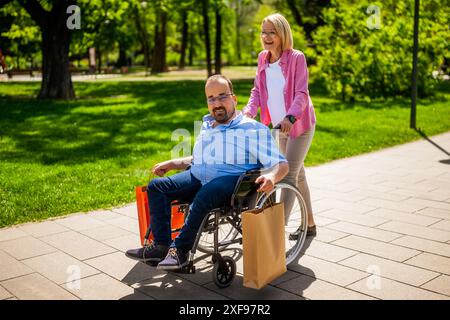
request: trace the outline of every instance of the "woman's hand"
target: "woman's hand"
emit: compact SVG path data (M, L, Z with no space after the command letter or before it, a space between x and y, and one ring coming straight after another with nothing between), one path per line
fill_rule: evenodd
M166 173L171 170L174 169L174 165L173 165L172 161L168 160L160 163L155 164L152 169L152 173L156 175L161 177L165 175L165 173Z
M275 183L275 178L274 176L270 174L265 174L267 175L262 175L258 177L255 181L256 184L260 184L259 189L256 191L260 192L264 192L267 193L273 190Z
M280 129L282 133L289 133L293 125L286 117L283 121L280 122L281 127Z

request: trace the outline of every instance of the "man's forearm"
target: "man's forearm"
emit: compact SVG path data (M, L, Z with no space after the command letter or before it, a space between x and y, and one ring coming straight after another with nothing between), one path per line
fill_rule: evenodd
M193 159L193 156L188 156L188 157L173 159L172 161L175 170L183 170L191 164Z
M278 183L280 181L287 175L289 171L289 167L287 162L280 162L280 163L276 165L271 168L269 173L268 174L274 177L274 183Z

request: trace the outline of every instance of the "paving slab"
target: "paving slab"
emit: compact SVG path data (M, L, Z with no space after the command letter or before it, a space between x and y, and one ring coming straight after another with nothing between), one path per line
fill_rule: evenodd
M141 262L127 258L123 252L116 252L110 254L104 255L93 259L85 260L85 263L118 280L129 285L135 284L151 278L156 275L165 273L156 269L156 268Z
M29 235L18 227L12 227L10 228L4 228L0 229L0 242L12 240L22 237L25 237Z
M76 259L60 251L24 260L21 261L29 267L49 279L58 284L61 284L73 281L74 278L84 278L101 272Z
M57 249L36 238L28 236L29 237L23 237L12 240L0 242L0 249L6 252L13 257L18 260L20 260L49 253L57 251Z
M292 270L313 277L317 279L326 281L343 287L369 276L365 269L360 269L362 272L355 268L351 268L306 255L301 258L301 262L289 265L289 270Z
M402 236L402 235L397 233L381 230L352 223L343 221L327 225L327 228L335 230L338 230L347 234L350 234L368 238L385 242L389 242Z
M13 295L0 285L0 300L6 300L8 299L13 298Z
M76 231L86 230L89 229L104 226L103 222L98 220L91 217L87 214L76 214L68 217L55 220L55 222L69 229Z
M450 245L446 243L443 243L410 236L405 236L390 242L393 244L399 245L410 248L419 250L425 252L441 255L446 257L450 257Z
M164 273L158 275L154 275L151 279L132 285L132 287L156 299L183 300L189 299L198 300L223 300L227 299L224 295L218 294L206 287L198 285L189 281L176 276L171 273L164 272Z
M358 251L393 260L401 262L414 256L420 253L419 251L379 241L361 237L353 235L333 242L333 244L343 247Z
M83 260L114 252L116 251L115 249L99 242L79 233L72 231L67 232L54 235L41 238L41 240L45 242L74 257L79 260Z
M35 223L31 223L20 226L19 228L23 231L32 236L37 238L54 234L68 231L71 230L53 221L43 221L45 222Z
M83 300L153 300L152 298L138 291L123 283L104 274L100 274L80 279L79 284L70 286L67 290L78 297Z
M369 273L408 284L419 286L437 277L439 273L416 267L390 260L362 253L339 262L339 264L343 265Z
M370 296L320 280L314 278L306 275L301 275L301 276L286 282L281 283L278 287L308 299L329 300L373 300L374 298Z
M432 208L426 207L428 208L425 208L416 212L418 214L428 216L435 217L439 219L445 219L450 220L450 210L445 210L436 208Z
M428 253L422 253L414 257L405 261L405 264L413 265L419 267L430 270L438 272L443 274L450 275L450 258L437 255Z
M243 278L241 275L237 275L236 278L230 286L226 288L221 289L217 287L214 283L210 283L204 286L212 291L216 292L221 295L223 295L229 299L236 300L271 300L275 299L280 300L304 300L304 298L296 294L291 293L287 291L271 285L267 285L260 289L247 288L243 286ZM291 282L292 280L286 281Z
M427 227L419 226L408 223L394 221L390 221L377 227L381 229L404 234L418 237L430 240L440 241L441 242L445 242L450 240L450 231L444 231Z
M439 293L449 296L450 296L450 276L445 275L441 275L441 276L435 278L422 286L423 288Z
M20 300L77 300L77 297L73 295L53 282L39 274L35 273L31 274L4 281L0 283L2 286Z
M0 281L28 274L33 273L33 270L20 261L14 258L5 252L0 249Z
M450 166L445 161L449 156L426 140L413 142L313 167L306 168L318 234L315 238L308 238L297 261L288 266L288 271L260 290L243 287L242 246L231 246L223 253L236 261L237 273L232 286L221 290L213 283L211 257L198 252L195 256L196 274L188 274L163 271L126 257L125 250L140 247L139 228L135 203L57 218L0 229L0 299L199 299L237 300L256 299L295 300L314 299L450 299ZM450 132L429 138L444 149L450 150Z
M384 300L450 300L450 297L419 288L392 280L381 277L374 276L374 280L370 278L361 280L349 286L347 288Z
M381 208L383 209L377 209L368 213L368 215L374 216L386 219L391 220L408 223L423 226L429 226L441 220L439 219L413 213L406 213L399 211L391 210Z

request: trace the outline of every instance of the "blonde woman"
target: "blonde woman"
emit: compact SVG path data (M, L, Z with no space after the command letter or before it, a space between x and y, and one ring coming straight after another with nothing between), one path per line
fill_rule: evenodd
M257 73L248 103L243 110L244 115L253 118L257 115L259 107L261 111L261 122L268 126L271 122L273 127L280 125L279 143L280 149L288 161L290 170L285 180L297 186L306 203L308 215L308 236L316 236L316 228L313 216L309 190L304 169L304 161L312 141L315 129L316 118L308 87L308 71L305 57L302 52L293 48L293 39L289 22L280 14L272 14L263 19L261 27L261 43L264 50L259 53ZM294 198L284 199L287 212L291 210Z

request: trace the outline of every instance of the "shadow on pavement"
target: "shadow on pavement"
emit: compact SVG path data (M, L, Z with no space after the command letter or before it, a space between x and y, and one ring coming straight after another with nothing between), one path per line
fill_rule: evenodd
M440 160L438 161L441 163L446 164L450 164L450 153L446 150L433 141L420 129L413 129L426 140L434 146L444 153L449 157L448 159Z

